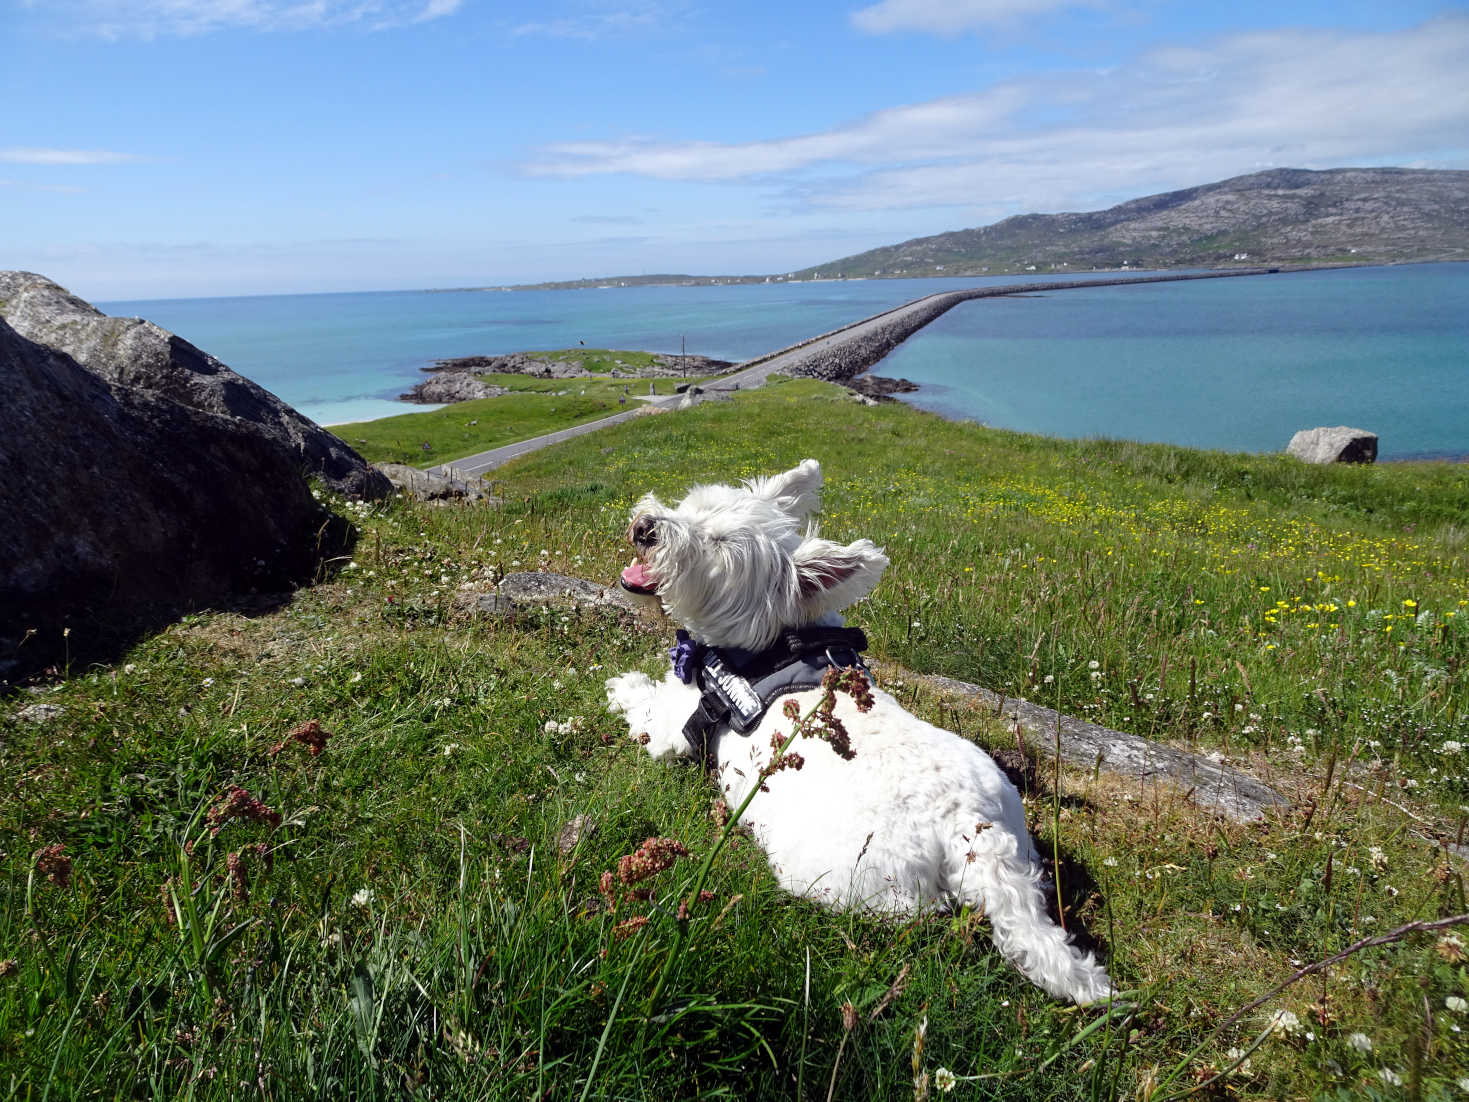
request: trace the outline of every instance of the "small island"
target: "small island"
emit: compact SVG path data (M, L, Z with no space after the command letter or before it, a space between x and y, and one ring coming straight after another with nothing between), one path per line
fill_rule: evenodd
M706 356L577 347L573 349L519 352L492 356L478 355L441 360L421 370L430 376L400 396L400 400L421 404L444 404L508 394L512 388L497 383L486 377L513 375L541 379L703 379L724 374L735 364Z

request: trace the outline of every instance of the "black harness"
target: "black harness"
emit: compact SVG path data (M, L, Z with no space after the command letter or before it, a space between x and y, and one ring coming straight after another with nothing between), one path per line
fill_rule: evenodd
M784 631L770 647L760 651L708 647L679 631L679 644L672 651L676 674L687 683L696 684L701 692L699 705L684 725L683 734L696 755L703 761L713 761L718 728L727 726L740 735L747 734L757 726L773 701L781 696L820 687L828 668L867 668L859 653L869 645L861 629L812 626Z

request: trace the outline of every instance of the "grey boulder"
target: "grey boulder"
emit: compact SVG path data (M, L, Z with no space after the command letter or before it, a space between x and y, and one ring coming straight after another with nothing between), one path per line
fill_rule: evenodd
M67 355L79 366L106 381L145 392L197 410L247 421L291 451L303 472L315 476L333 490L353 497L378 498L392 492L388 481L349 446L263 388L185 340L144 319L110 317L43 276L28 272L0 271L0 316L19 336Z
M6 401L0 404L0 605L0 683L48 664L104 658L182 611L286 590L313 578L325 560L345 549L351 532L317 503L301 474L298 455L260 426L100 378L66 352L28 338L0 318L0 374Z
M1378 438L1376 434L1360 429L1343 426L1303 429L1295 433L1287 447L1287 454L1309 463L1324 464L1340 462L1373 464L1377 456Z

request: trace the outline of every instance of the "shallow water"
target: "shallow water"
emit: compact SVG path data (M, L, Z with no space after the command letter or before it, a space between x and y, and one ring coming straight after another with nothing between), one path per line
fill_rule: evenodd
M1346 423L1379 432L1383 458L1469 454L1469 263L1361 269L1089 289L974 301L955 308L895 350L875 371L920 382L912 403L950 416L1064 437L1105 436L1244 451L1279 451L1297 428ZM702 287L645 287L533 292L395 292L99 303L107 313L145 316L195 343L324 424L422 409L394 401L436 359L578 345L692 353L736 361L760 355L932 292L1024 281L1013 276L978 279L885 280Z
M1383 458L1469 454L1469 264L1447 264L1280 274L1251 278L1090 289L972 301L951 310L890 354L875 373L910 378L923 389L904 398L921 407L998 426L1062 437L1110 437L1240 451L1280 451L1298 428L1345 424L1377 431Z

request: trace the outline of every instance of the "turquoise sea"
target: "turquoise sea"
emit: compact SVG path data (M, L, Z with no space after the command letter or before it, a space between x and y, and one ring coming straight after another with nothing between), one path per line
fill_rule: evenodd
M897 348L875 371L919 382L912 404L991 425L1068 437L1106 436L1241 451L1279 451L1296 428L1350 423L1379 433L1383 458L1469 455L1469 264L1439 264L1280 274L1246 278L1089 289L973 301L955 308ZM100 303L106 313L146 317L200 346L320 422L329 424L413 410L391 399L421 378L418 369L444 357L585 345L701 354L732 360L750 358L938 290L1024 281L1014 276L979 279L884 280L701 287L644 287L557 291L393 292Z

